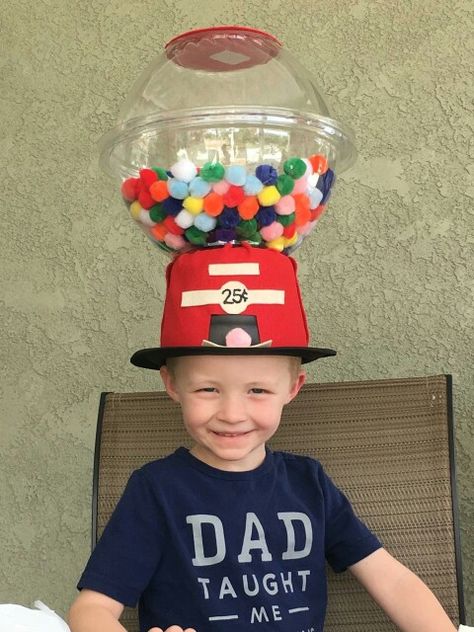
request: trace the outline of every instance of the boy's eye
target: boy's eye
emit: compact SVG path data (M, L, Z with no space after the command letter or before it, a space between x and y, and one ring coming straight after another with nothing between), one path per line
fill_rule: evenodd
M210 392L208 393L214 392L216 391L215 387L205 387L198 389L198 392Z
M265 389L261 388L252 388L251 391L254 394L263 394L268 392Z

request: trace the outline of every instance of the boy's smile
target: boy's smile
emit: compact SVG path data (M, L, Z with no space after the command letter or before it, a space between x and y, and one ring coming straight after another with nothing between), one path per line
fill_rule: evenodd
M184 423L187 431L195 442L191 452L195 457L212 466L222 470L239 471L252 470L259 466L265 458L265 444L276 431L279 425L283 406L293 399L304 382L304 371L294 371L294 359L283 356L204 356L180 357L172 362L171 368L163 367L161 373L168 394L181 405Z

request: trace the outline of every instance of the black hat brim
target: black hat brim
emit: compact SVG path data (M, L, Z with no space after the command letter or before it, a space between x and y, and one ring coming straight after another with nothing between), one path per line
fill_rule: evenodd
M206 355L226 355L230 356L255 355L260 356L267 355L271 355L275 356L280 355L300 357L303 364L311 362L321 358L335 356L337 351L331 349L306 347L211 347L199 346L197 347L168 347L148 348L137 351L131 357L130 362L137 367L158 370L165 364L167 359L172 357Z

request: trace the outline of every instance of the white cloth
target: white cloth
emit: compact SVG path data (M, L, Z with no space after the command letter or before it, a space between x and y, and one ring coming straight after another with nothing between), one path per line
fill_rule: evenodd
M457 632L474 632L474 627L462 625L459 626L459 631Z
M69 626L52 610L40 601L34 601L34 609L27 608L20 605L12 604L0 604L0 632L70 632Z

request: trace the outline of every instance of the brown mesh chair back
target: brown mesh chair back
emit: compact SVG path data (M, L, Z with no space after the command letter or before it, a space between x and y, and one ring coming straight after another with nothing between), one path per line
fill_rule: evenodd
M391 553L421 577L436 594L456 626L464 621L459 535L455 490L453 432L450 376L429 377L328 384L308 384L285 410L281 425L271 444L271 448L309 455L320 460L328 473L349 497L358 514L377 534ZM102 393L97 433L93 509L93 545L102 532L132 470L151 460L167 455L180 445L189 445L182 427L179 408L164 392L148 393ZM349 572L335 575L328 567L329 601L325 632L388 632L396 629ZM126 608L121 621L129 632L139 632L136 610Z

